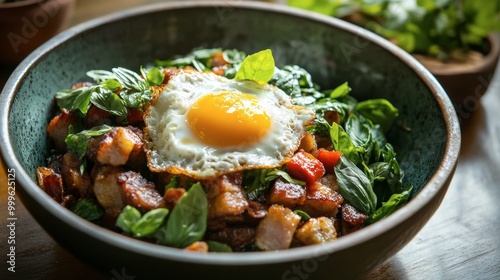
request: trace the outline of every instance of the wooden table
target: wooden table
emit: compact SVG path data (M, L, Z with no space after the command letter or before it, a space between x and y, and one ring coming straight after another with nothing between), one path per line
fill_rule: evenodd
M500 279L500 194L500 72L498 70L488 91L473 114L461 116L463 140L461 155L454 179L444 200L437 212L417 236L402 250L377 270L364 279ZM119 271L103 273L84 263L56 243L37 223L17 199L16 207L17 224L16 231L16 273L8 272L6 263L8 232L6 225L7 181L4 168L0 168L0 216L1 220L0 237L0 261L0 279L123 279ZM148 3L158 2L162 0L125 0L117 1L79 0L71 24L73 25L104 14ZM14 68L0 65L0 86L1 88Z

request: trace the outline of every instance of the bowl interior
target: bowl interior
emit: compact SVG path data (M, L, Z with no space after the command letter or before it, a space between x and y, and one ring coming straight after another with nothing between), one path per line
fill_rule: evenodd
M288 8L285 12L274 6L259 4L215 4L191 3L146 7L110 16L75 27L51 40L35 51L18 67L2 93L2 154L7 166L16 165L32 179L22 186L27 190L34 190L38 188L34 182L36 168L44 163L50 147L45 128L53 113L55 105L53 99L54 93L86 78L85 72L92 69L108 69L119 66L136 69L157 59L164 59L176 54L184 54L195 48L235 48L251 53L268 48L273 51L277 66L289 64L298 64L310 72L314 79L323 89L332 88L348 80L353 90L352 95L358 99L377 98L386 98L399 108L400 118L389 134L389 141L394 144L400 160L401 168L405 170L405 184L410 183L414 185L413 196L417 195L440 167L447 152L457 153L460 139L456 117L451 103L437 83L427 71L407 54L373 34L341 21ZM447 160L450 165L455 165L456 155ZM449 176L452 168L448 166L442 176ZM450 150L450 137L455 137L456 142ZM445 181L439 181L435 186L439 188ZM35 199L40 201L49 197L40 196Z

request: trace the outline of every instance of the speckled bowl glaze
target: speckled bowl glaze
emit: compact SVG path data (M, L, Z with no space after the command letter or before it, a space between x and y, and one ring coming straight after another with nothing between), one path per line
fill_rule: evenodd
M372 270L395 254L416 235L437 209L444 196L455 169L460 145L459 125L452 103L432 75L412 57L388 42L367 31L336 19L271 4L235 1L206 2L176 2L138 8L94 20L75 27L55 37L37 49L18 66L2 92L0 103L1 153L6 167L15 169L18 192L29 211L54 238L77 256L96 265L112 277L111 272L126 269L127 275L142 276L135 279L181 276L185 279L354 279ZM386 219L334 242L284 251L229 254L197 254L139 241L112 232L81 219L49 198L35 183L35 169L44 163L49 145L45 129L54 107L53 96L55 92L85 78L88 69L107 69L118 66L136 68L158 58L163 59L175 54L185 53L196 47L214 47L237 48L250 53L266 48L273 50L277 65L298 64L310 71L317 82L326 89L348 80L353 90L353 95L359 99L380 97L387 98L400 109L399 122L390 133L390 140L394 143L399 154L401 166L406 172L405 181L415 185L412 201Z

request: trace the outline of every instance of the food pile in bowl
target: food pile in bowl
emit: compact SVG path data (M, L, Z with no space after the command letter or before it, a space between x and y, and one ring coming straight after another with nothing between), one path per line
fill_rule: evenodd
M268 49L249 55L239 50L217 48L213 49L197 49L185 55L148 64L137 72L119 66L108 70L91 69L87 72L88 80L79 81L54 94L58 109L46 128L53 148L46 165L36 169L37 184L52 198L78 215L99 225L138 239L191 251L214 252L274 251L333 241L387 217L406 203L412 190L412 185L403 185L403 171L399 166L395 150L387 140L386 134L398 116L398 110L385 98L358 101L349 94L351 90L347 82L327 90L319 88L309 73L298 65L275 66L272 52Z

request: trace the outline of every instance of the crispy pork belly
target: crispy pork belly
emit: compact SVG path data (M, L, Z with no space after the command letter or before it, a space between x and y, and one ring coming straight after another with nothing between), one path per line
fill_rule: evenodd
M199 252L204 253L208 252L209 248L208 244L205 242L201 241L197 241L187 246L189 247L184 248L185 251Z
M237 172L235 173L223 175L206 184L208 190L207 194L209 203L208 208L208 219L229 218L242 215L247 210L249 205L244 193L242 186L242 172Z
M274 183L270 190L268 197L268 204L279 204L289 208L293 208L297 205L303 204L306 198L306 191L305 187L294 183L291 183L283 179L279 178Z
M68 133L68 127L73 124L77 123L77 118L75 114L71 111L63 109L61 113L53 118L47 126L46 128L48 135L54 143L55 147L58 152L64 152L67 150L67 146L65 142L65 138L67 137Z
M306 199L302 205L298 206L298 208L304 211L313 217L318 217L322 216L333 217L337 214L338 210L343 202L343 198L338 191L338 185L334 175L328 174L319 180L316 184L312 185L308 185L306 188Z
M337 232L333 220L329 218L325 217L321 217L317 218L311 218L300 227L297 231L295 237L301 241L305 245L319 244L334 240L337 238Z
M242 226L240 227L226 227L219 231L211 234L209 237L210 240L217 241L229 245L233 250L237 251L241 251L241 249L250 244L254 242L255 234L255 228Z
M164 195L165 205L169 210L172 210L175 206L180 198L186 193L186 190L183 188L168 188Z
M107 215L111 217L117 217L125 205L125 199L122 193L122 189L121 185L118 181L118 178L123 171L121 168L112 166L101 166L91 173L95 174L93 186L93 191L100 205L104 208Z
M248 200L249 206L247 210L247 216L250 221L259 221L264 218L267 214L267 209L268 209L267 205L254 201L249 201Z
M165 207L165 200L159 193L156 189L155 185L147 180L139 173L132 171L126 171L128 172L121 173L118 177L118 183L120 184L121 188L126 204L130 205L136 208L142 212L146 212L153 209Z
M45 167L39 167L36 172L37 182L41 189L56 201L59 203L62 203L64 199L64 187L63 183L62 176L54 171L53 169Z
M61 169L61 173L64 185L67 188L68 192L72 193L80 197L88 197L91 193L92 189L92 185L90 177L87 173L81 174L80 169L80 161L76 155L68 151L62 158L60 167Z
M310 132L306 132L300 143L298 150L302 150L306 152L311 154L316 157L317 153L317 149L318 149L315 138L314 137Z
M267 251L276 250L280 250L289 248L296 229L301 219L299 215L296 214L291 210L280 205L272 205L268 210L268 214L259 224L256 230L255 243L259 249Z
M92 140L89 144L88 154L91 159L95 158L99 163L116 166L125 165L130 160L132 164L140 166L140 165L145 163L145 154L143 150L143 143L141 137L137 134L137 130L130 127L116 127L100 137Z
M353 206L347 203L343 203L345 204L342 204L341 216L342 216L341 222L342 228L342 234L344 235L359 230L362 226L363 223L367 218L368 217L359 210Z

